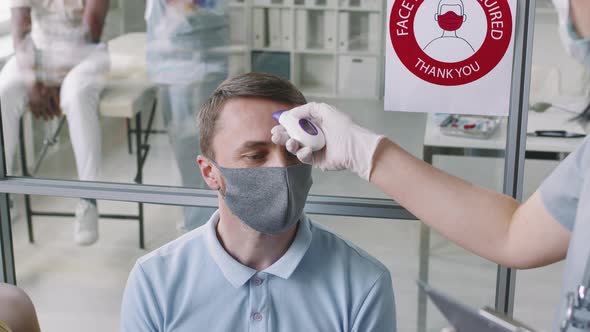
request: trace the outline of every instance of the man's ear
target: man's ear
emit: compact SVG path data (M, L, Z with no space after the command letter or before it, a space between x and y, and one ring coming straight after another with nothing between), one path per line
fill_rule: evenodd
M438 21L438 13L435 13L434 16L434 20L437 21Z
M465 13L463 16L463 22L466 22L467 16Z
M221 179L219 176L218 172L214 166L209 159L201 155L197 156L197 162L201 172L202 177L207 184L210 189L217 191L221 189Z

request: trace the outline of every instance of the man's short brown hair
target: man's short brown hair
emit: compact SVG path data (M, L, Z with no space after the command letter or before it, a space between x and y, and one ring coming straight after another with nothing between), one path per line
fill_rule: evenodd
M227 101L235 98L260 98L297 106L302 105L307 103L305 97L293 84L286 80L273 75L261 73L248 73L226 80L220 84L202 107L198 115L198 122L201 153L208 158L214 159L215 157L212 145L213 138L215 134L217 126L217 121L224 106Z

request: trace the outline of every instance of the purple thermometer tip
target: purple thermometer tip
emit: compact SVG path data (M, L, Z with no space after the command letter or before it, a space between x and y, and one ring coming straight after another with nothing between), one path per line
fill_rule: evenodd
M279 119L282 113L283 113L287 110L281 110L274 112L272 115L273 119L278 123L279 123Z

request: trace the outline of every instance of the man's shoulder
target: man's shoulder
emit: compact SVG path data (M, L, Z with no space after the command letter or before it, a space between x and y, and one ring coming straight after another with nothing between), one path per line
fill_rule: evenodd
M313 234L312 243L312 247L316 250L321 250L324 260L328 260L338 262L345 262L352 270L361 271L365 275L372 274L377 277L385 273L389 274L387 267L377 259L348 240L341 237L326 227L310 220L310 226Z
M195 260L198 256L206 253L205 237L206 233L206 224L181 236L180 237L141 257L137 260L137 264L141 266L144 269L148 269L158 267L161 265L168 265L172 262L178 261L182 261L189 258Z

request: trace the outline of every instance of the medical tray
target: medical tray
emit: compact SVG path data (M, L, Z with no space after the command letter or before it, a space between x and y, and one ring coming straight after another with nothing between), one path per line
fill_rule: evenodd
M499 126L500 122L500 118L491 116L458 115L454 114L449 114L449 116L440 123L440 129L442 134L450 136L466 137L471 138L487 139L492 136Z

